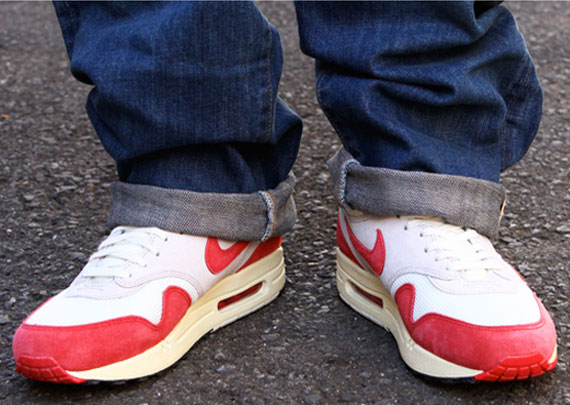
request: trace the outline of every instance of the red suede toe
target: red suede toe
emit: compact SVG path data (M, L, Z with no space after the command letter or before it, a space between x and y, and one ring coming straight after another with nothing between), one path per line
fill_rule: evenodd
M427 350L448 361L469 368L486 371L495 369L498 376L502 369L512 368L505 377L512 379L538 375L538 370L532 369L538 367L554 368L555 362L550 361L556 346L556 333L552 319L540 301L536 298L540 310L541 316L538 322L526 325L500 326L480 326L471 324L434 313L426 314L413 323L413 309L415 297L415 288L410 284L405 284L397 291L395 298L403 320L408 331L415 342Z
M57 326L31 325L24 322L17 330L13 340L13 354L17 362L25 364L27 368L36 363L45 363L45 359L50 359L54 367L69 371L83 371L107 365L133 357L156 345L168 335L186 313L191 304L191 299L187 292L177 287L170 287L163 293L163 311L161 320L157 325L141 317L135 316L129 316L86 325L61 327Z

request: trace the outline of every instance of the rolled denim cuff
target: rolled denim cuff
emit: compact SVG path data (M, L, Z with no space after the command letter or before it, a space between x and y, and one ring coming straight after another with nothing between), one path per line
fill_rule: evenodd
M505 201L505 190L502 185L489 181L461 176L420 172L412 172L363 166L342 148L329 162L329 168L331 172L338 204L344 208L363 211L378 216L414 215L439 217L454 225L471 228L491 238L496 237Z
M114 183L112 187L113 204L108 223L111 228L122 225L145 227L156 227L170 231L194 235L209 236L230 240L263 240L283 234L292 228L296 219L296 210L292 195L296 177L290 174L287 179L280 183L275 189L246 194L205 193L120 182Z

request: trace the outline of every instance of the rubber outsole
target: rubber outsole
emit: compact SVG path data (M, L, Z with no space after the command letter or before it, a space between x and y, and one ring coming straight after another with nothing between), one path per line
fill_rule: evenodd
M79 384L85 382L85 380L71 375L58 364L56 360L51 357L42 357L22 356L18 358L16 371L24 376L35 380L65 384Z
M540 355L520 357L508 357L502 360L499 365L490 370L475 376L475 380L479 381L500 382L526 379L539 376L555 368L557 361L557 350L555 349L550 359L543 359Z
M400 354L405 363L414 371L426 376L441 379L451 380L492 381L508 381L524 379L541 375L555 367L557 360L557 353L556 348L549 359L543 359L541 355L515 358L505 358L496 366L489 370L480 370L464 367L448 361L426 350L416 343L409 334L401 317L396 303L378 277L362 268L337 249L337 286L341 299L347 303L353 310L392 333L397 343Z
M129 359L94 369L79 371L66 370L59 365L56 359L49 357L40 357L22 356L17 359L17 372L31 379L57 383L77 384L89 381L120 381L138 378L154 374L169 367L182 357L201 337L241 318L268 304L278 296L285 283L285 268L282 247L244 269L221 280L204 295L192 304L185 315L165 339L142 353Z

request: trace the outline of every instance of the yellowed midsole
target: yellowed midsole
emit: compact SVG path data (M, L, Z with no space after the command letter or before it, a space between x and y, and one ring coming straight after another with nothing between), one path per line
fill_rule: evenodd
M281 248L239 272L224 278L193 304L179 323L165 339L156 345L142 353L129 359L98 368L84 371L67 371L69 375L88 380L120 380L136 378L156 373L168 367L179 359L205 334L245 316L275 299L285 284L285 268L283 258L283 252ZM223 300L238 294L262 282L260 290L255 293L219 310L218 303Z
M341 298L358 313L390 331L396 340L401 356L409 367L421 373L436 377L455 378L473 377L483 371L460 366L445 360L424 349L415 343L409 334L401 318L397 305L378 277L356 265L337 248L337 287ZM383 308L365 297L356 290L355 286L383 300Z

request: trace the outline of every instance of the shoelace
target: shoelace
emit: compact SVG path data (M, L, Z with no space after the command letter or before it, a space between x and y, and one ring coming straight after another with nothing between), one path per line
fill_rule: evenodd
M502 269L504 265L499 256L488 244L486 239L473 229L467 229L445 223L438 218L411 217L405 225L405 229L420 228L420 237L432 237L430 241L426 243L424 251L427 253L433 252L435 261L447 261L446 268L449 271L479 273L491 270L498 270Z
M98 247L97 251L90 256L88 264L80 276L92 279L103 278L111 278L115 277L128 278L133 275L126 269L125 263L126 263L146 268L147 264L143 258L144 253L148 252L156 257L160 254L157 248L151 245L152 235L168 242L168 237L165 232L157 228L138 228L122 226L115 228L110 234Z

